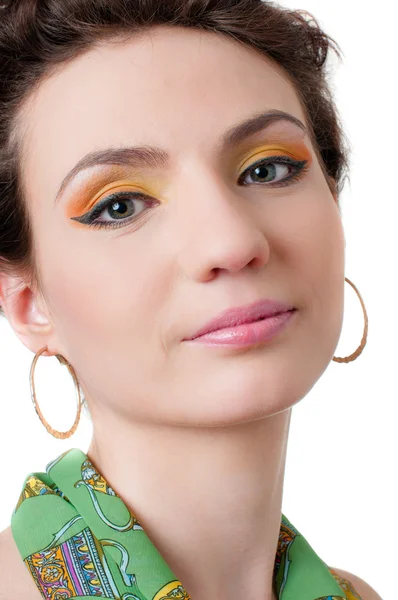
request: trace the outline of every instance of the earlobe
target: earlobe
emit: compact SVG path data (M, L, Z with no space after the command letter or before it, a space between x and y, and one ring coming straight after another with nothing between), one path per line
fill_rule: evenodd
M53 327L51 322L46 315L41 296L34 293L32 289L20 277L1 273L0 276L0 303L6 317L10 325L22 343L28 348L35 352L38 346L41 347L50 343L50 338L53 333Z

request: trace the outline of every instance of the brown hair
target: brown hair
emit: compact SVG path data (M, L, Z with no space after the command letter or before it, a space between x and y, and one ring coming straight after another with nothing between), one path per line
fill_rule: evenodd
M60 65L74 58L103 39L130 36L156 25L181 26L223 34L255 49L274 60L287 74L295 88L306 115L317 154L329 186L335 185L336 193L340 193L348 168L347 149L346 142L327 80L326 61L330 48L340 57L339 49L335 41L327 35L309 13L285 9L275 3L258 0L11 0L0 12L0 272L21 276L31 284L40 285L39 275L34 258L34 241L26 203L21 184L21 156L16 126L21 107L33 90Z

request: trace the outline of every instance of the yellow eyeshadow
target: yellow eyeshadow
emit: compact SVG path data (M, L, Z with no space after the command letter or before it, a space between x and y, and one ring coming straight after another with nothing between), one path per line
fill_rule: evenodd
M285 155L297 160L311 160L311 155L307 147L301 144L285 146L271 145L273 146L265 146L256 150L254 154L250 153L250 157L246 156L238 168L239 172L246 170L244 169L263 157L276 156L281 156Z
M113 182L107 185L103 188L91 199L90 206L94 205L102 196L108 194L109 192L111 193L117 189L121 189L126 188L130 190L133 188L137 191L142 191L140 192L146 193L143 188L136 183L132 181L121 180L119 181Z
M72 213L67 216L80 216L91 209L101 198L116 192L117 191L127 191L138 192L150 196L154 196L148 189L136 183L136 181L123 179L121 180L114 181L104 186L92 196L89 191L83 191L79 194L77 199L69 207L68 213ZM159 197L156 193L154 197Z
M129 179L117 179L103 186L106 181L112 178L112 173L108 172L95 182L95 179L84 185L82 189L74 195L74 199L68 203L66 211L68 217L77 217L89 211L101 198L116 192L126 190L138 192L159 199L163 196L162 202L168 202L162 193L164 190L164 184L157 180L150 187L145 187L133 180ZM260 159L271 156L281 156L285 155L297 160L312 160L311 152L304 143L293 143L284 144L272 143L268 144L247 152L238 169L239 173ZM113 177L117 178L120 174L114 169Z

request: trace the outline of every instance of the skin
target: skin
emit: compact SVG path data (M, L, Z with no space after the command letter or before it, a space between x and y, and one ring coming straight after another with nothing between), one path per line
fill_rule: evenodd
M85 394L93 420L94 433L88 454L101 472L128 505L194 600L213 598L276 600L271 581L279 530L287 441L292 407L310 391L332 360L341 331L344 303L344 234L337 200L325 178L310 136L292 123L282 120L219 153L220 137L233 126L255 114L275 110L285 111L308 125L293 85L275 63L231 39L193 30L159 27L116 46L108 41L69 63L41 84L21 112L24 185L35 238L35 255L40 269L41 289L25 284L6 293L19 279L1 276L4 312L21 341L34 352L47 345L47 355L62 354L73 366ZM287 300L298 309L289 326L270 342L243 350L210 347L181 341L223 310L264 298ZM133 224L114 229L92 229L73 221L105 195L94 196L116 181L129 181L130 189L147 192L153 201ZM137 171L130 166L99 166L87 169L69 183L54 203L62 180L83 156L95 150L146 144L163 148L170 154L170 165ZM307 161L308 171L289 186L259 184L252 169L243 185L236 184L240 173L260 158L276 154Z

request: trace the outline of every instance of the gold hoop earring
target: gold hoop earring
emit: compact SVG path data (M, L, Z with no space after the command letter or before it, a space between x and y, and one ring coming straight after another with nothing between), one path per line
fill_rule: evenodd
M71 428L65 432L61 432L53 429L45 419L37 402L36 397L34 381L33 377L36 364L38 358L42 353L48 349L46 345L36 353L31 366L30 373L30 385L32 401L36 412L40 420L48 432L56 438L61 439L66 439L72 436L76 430L78 426L81 414L82 405L82 401L80 393L79 384L74 370L71 364L60 354L55 355L61 364L66 365L74 380L75 387L77 394L77 412L75 420Z
M346 357L333 357L333 361L340 363L347 363L352 361L356 359L362 352L367 342L368 328L368 318L367 313L364 302L361 295L356 287L349 279L345 277L345 281L349 283L357 294L361 303L362 308L364 315L364 330L360 345L358 347L352 354Z

